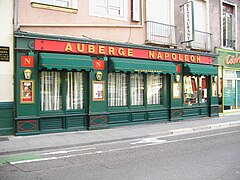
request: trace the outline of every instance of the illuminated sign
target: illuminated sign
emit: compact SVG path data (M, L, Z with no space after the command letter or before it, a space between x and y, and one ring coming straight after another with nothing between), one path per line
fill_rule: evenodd
M97 44L92 44L73 42L58 41L50 40L40 40L36 39L35 42L35 50L39 51L58 52L70 53L79 54L89 54L107 56L119 57L136 58L166 61L184 62L193 63L210 64L214 63L212 57L196 55L192 54L186 54L171 52L166 52L162 51L145 49L135 48L112 46Z

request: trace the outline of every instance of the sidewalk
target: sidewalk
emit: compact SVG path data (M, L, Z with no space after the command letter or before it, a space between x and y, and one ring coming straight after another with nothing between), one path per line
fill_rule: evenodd
M202 118L192 119L176 122L157 123L151 124L145 124L130 126L114 127L116 128L98 130L88 131L80 131L61 133L47 134L28 136L8 136L0 137L0 155L5 155L10 154L44 150L50 150L50 149L67 147L88 145L105 142L109 142L132 139L155 136L164 136L173 134L190 133L188 132L207 130L227 127L236 126L240 126L240 115L230 115L226 116L210 118L208 117Z

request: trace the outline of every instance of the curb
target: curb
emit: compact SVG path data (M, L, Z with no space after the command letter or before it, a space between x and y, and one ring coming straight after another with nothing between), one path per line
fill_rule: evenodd
M231 127L240 126L240 121L236 121L232 122L222 123L217 124L213 124L202 126L195 127L191 128L186 128L170 130L168 131L175 135L185 134L194 132L194 131L198 132L196 131L200 131L213 130L218 129Z

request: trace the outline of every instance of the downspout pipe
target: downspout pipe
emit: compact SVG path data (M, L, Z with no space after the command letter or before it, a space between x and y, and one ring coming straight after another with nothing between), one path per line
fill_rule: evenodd
M18 0L14 0L14 8L13 6L14 18L13 22L14 24L14 32L18 31L20 28L19 24L18 23Z

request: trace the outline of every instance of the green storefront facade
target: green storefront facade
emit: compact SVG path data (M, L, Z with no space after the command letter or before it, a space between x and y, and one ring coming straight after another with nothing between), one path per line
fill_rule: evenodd
M219 69L218 67L219 75L219 92L220 98L219 96L221 106L220 113L225 113L223 114L230 113L236 113L240 112L240 53L239 51L229 50L218 48L216 51L218 55L218 59Z
M213 116L218 116L218 97L216 91L217 68L213 65L217 58L215 54L164 48L159 48L142 45L136 45L95 40L89 40L77 38L53 36L40 34L15 32L15 113L14 122L16 135L25 135L80 130L89 130L122 125L171 121L177 121L190 118Z

